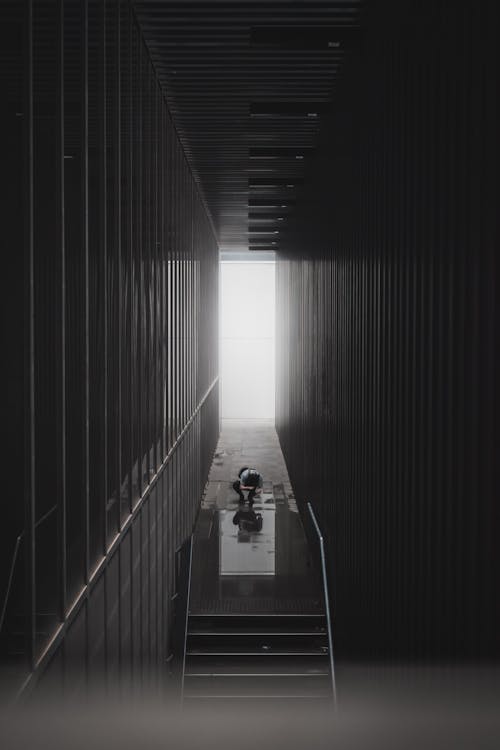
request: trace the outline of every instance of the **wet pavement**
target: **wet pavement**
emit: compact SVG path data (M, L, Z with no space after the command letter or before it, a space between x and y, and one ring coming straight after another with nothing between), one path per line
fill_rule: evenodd
M194 536L190 614L244 614L315 614L322 609L320 582L314 570L284 460L272 421L256 420L223 420L221 437L214 459ZM262 517L262 528L258 531L240 530L234 515L241 510L248 516L250 508L247 502L242 506L232 485L243 465L256 469L263 475L263 492L256 498L251 510Z

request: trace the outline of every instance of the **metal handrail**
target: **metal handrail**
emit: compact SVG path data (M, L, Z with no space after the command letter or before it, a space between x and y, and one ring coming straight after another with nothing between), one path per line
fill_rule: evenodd
M189 610L192 566L193 547L194 539L193 534L191 534L190 541L189 556L188 573L186 597L186 610L184 628L184 630L182 664L181 691L181 708L183 708L184 700L184 690L185 668L186 655L188 631Z
M16 540L12 557L7 586L1 613L0 618L0 633L2 632L10 594L15 567L20 546L22 540L25 535L25 529L19 535ZM55 505L44 514L35 524L35 529L57 509L57 505Z
M332 697L335 709L337 701L334 663L333 648L333 643L329 597L325 550L324 549L324 541L315 515L311 503L307 502L308 510L318 537L320 551L325 609L327 624L327 629L329 652L330 669L332 686Z
M0 633L2 632L4 621L8 603L14 572L16 562L19 548L22 538L22 533L17 538L15 544L10 569L7 586L2 609L0 616Z

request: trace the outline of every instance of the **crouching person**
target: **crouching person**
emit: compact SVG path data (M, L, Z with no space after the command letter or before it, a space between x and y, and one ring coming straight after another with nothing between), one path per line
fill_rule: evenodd
M239 472L238 476L239 478L233 484L234 490L238 493L241 504L246 500L242 491L247 490L248 492L248 502L252 505L255 495L260 493L262 491L263 481L262 475L255 469L247 467L242 467Z

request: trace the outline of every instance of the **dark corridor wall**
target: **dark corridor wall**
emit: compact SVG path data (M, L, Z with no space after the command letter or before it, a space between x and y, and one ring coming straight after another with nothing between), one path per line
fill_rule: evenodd
M12 677L11 694L29 675L70 693L103 678L141 688L165 675L172 620L176 551L191 531L219 433L217 328L218 312L218 248L212 224L181 147L128 0L55 0L47 2L3 3L0 16L2 67L2 184L5 212L4 330L8 347L5 433L10 447L0 538L2 554L0 590L2 678Z
M287 253L280 253L277 269L278 346L277 429L298 499L313 501L328 542L337 656L343 659L441 660L498 656L498 476L493 445L498 444L498 354L495 316L498 299L496 260L498 240L498 46L493 4L494 3L369 3L363 34L350 51L316 158L312 164Z

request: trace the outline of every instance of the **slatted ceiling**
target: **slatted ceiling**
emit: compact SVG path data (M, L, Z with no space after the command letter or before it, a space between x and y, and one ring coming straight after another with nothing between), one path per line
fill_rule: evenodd
M251 43L288 49L334 49L340 47L341 42L349 38L350 29L337 27L332 28L316 27L289 28L277 27L263 27L253 28L251 32Z
M273 0L269 2L199 1L186 0L175 2L157 0L135 4L136 12L186 154L197 180L203 189L217 229L222 250L244 251L256 245L249 237L255 224L254 211L266 212L267 221L285 225L297 199L306 166L313 153L324 113L329 110L337 76L343 61L346 47L357 37L361 4L358 0L341 2ZM275 242L269 249L275 251L284 235L281 230Z

